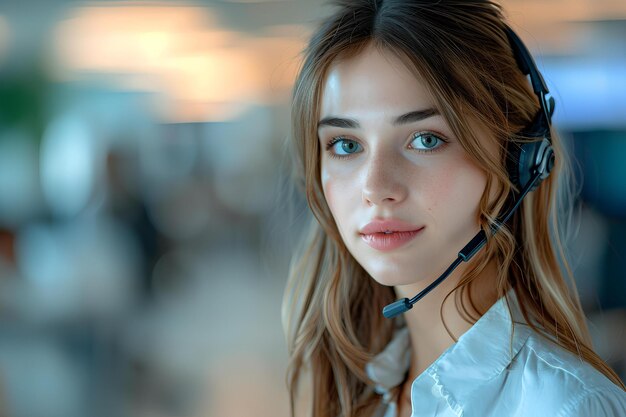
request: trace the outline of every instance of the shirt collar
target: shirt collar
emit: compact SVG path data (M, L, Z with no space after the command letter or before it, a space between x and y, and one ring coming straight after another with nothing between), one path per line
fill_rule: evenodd
M506 369L523 346L531 333L530 327L524 323L515 292L511 288L506 297L502 297L467 331L459 338L458 342L449 347L431 366L414 381L411 391L415 391L425 384L429 386L429 391L435 388L439 390L453 410L458 409L469 400L470 395L477 387L495 377ZM507 306L507 296L509 301L510 312ZM434 379L435 387L431 386Z
M530 334L530 328L524 323L514 291L510 289L506 297L502 297L494 303L488 311L413 382L412 392L421 387L439 390L453 409L459 408L459 403L464 403L471 392L478 385L501 373L511 362L524 344ZM389 390L402 382L410 365L410 340L407 327L403 326L396 330L390 343L366 365L366 372L375 383L377 392L384 395L385 402L389 402ZM507 306L507 296L511 310Z

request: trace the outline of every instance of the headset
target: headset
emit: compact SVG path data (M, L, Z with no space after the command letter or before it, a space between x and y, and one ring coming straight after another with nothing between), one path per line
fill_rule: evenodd
M529 75L533 90L539 99L540 108L531 122L520 134L525 137L538 139L536 141L520 143L512 140L507 143L507 171L512 182L520 191L512 199L508 210L490 227L492 235L498 232L501 226L507 222L520 205L526 195L537 188L544 179L548 177L555 164L555 157L550 132L551 120L555 105L555 99L549 95L549 91L544 80L528 50L521 40L509 26L505 24L505 31L518 66L524 75ZM400 299L384 307L383 314L386 318L392 318L409 310L418 301L447 278L461 262L467 262L487 243L487 236L485 231L481 229L458 254L457 258L442 275L414 297L410 299L406 298Z

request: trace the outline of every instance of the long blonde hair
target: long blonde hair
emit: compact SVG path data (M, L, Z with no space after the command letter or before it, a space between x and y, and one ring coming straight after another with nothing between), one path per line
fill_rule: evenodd
M504 19L500 5L487 0L425 1L340 0L336 2L337 10L314 34L304 53L304 60L294 87L292 103L292 130L289 143L293 165L293 181L305 197L313 216L292 259L283 304L283 322L290 358L287 376L292 416L299 384L305 368L310 370L312 417L369 416L380 401L364 370L366 363L390 341L394 324L381 316L382 307L395 300L394 288L381 285L371 278L346 249L322 192L317 127L321 89L329 66L338 58L354 56L370 44L394 52L429 88L441 113L467 153L488 175L487 185L480 202L480 226L487 231L504 208L514 187L506 170L507 143L534 140L515 134L528 125L539 107L538 101L518 67L504 31ZM551 174L538 189L528 195L507 226L489 238L486 245L470 264L454 290L455 296L468 289L494 256L498 263L497 291L500 298L513 288L525 319L538 333L579 356L624 390L624 385L618 376L594 351L571 271L563 249L563 232L570 218L573 184L566 150L556 134L551 132L556 164ZM501 150L499 157L482 151L481 141L470 127L469 120L475 120L491 131ZM470 322L478 320L460 303ZM492 202L489 197L492 187L496 192Z

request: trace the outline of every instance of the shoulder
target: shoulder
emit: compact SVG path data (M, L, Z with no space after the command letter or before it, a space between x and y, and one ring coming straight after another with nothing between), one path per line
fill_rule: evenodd
M557 417L585 417L589 416L600 417L615 417L626 416L626 394L613 384L614 389L607 390L596 388L583 392L576 396L573 396L561 407Z
M541 400L542 406L553 411L553 416L588 416L609 417L626 415L626 393L590 364L571 352L533 332L517 356L512 365L519 372L528 395Z

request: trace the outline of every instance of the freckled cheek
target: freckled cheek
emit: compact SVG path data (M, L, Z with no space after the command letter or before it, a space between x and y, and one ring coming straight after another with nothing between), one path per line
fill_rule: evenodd
M327 204L336 221L346 220L341 218L346 215L346 212L351 212L354 204L350 201L358 187L356 182L352 177L335 172L327 171L322 169L321 174L321 181L322 187Z
M422 176L420 182L422 183L421 194L425 205L430 213L434 215L446 213L452 214L460 209L465 211L469 208L478 204L482 195L486 181L485 175L480 171L467 166L451 166L432 172L426 177Z
M435 172L429 172L428 175L421 175L418 182L415 184L420 184L418 194L424 205L431 214L437 213L438 212L449 205L449 195L452 187L454 187L454 175L451 174L450 170L438 170Z
M339 190L344 186L341 183L340 177L336 175L331 173L327 170L322 169L321 174L321 182L325 198L328 205L332 212L336 210L338 202L340 205L340 201L337 201L337 198L340 194Z

